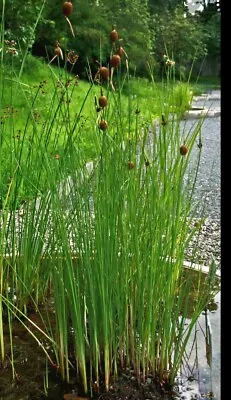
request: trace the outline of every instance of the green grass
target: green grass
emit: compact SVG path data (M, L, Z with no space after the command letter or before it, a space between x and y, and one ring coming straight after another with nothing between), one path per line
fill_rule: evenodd
M82 149L85 160L93 159L99 155L99 149L95 140L95 131L100 115L96 110L95 100L100 96L101 88L96 84L92 85L88 82L77 78L63 69L49 65L44 60L28 55L24 63L24 67L20 76L20 62L14 57L8 63L0 77L3 83L3 88L1 98L0 120L1 124L1 153L4 160L0 168L1 179L0 186L0 197L2 202L7 190L7 185L17 166L18 158L25 161L28 156L28 148L32 149L30 155L34 158L34 170L37 159L36 154L42 154L41 142L46 142L50 157L63 156L67 137L72 135ZM172 111L183 112L188 107L192 97L190 84L181 82L168 83L168 90L166 90L166 82L160 82L149 79L129 77L129 80L121 80L119 94L113 93L108 85L103 85L103 91L107 96L117 98L114 102L114 106L108 108L106 117L112 124L117 123L114 118L116 102L122 102L123 106L120 110L120 115L126 122L128 113L132 115L126 128L126 135L130 135L134 131L136 122L133 113L140 113L140 118L144 124L146 120L151 121L159 116L160 112L165 115ZM31 197L33 189L26 189L26 184L22 184L18 196L18 205L22 201ZM44 182L42 174L40 180L39 190L43 190ZM167 99L170 91L172 91L171 104L167 104ZM194 91L198 92L198 87L205 88L197 84ZM120 73L115 78L115 83L120 77ZM22 144L27 142L27 146Z
M29 55L26 61L25 69L20 79L18 77L18 70L16 69L5 77L5 87L2 99L2 111L1 116L6 123L7 116L11 117L12 112L8 111L10 106L14 109L14 116L12 125L14 132L23 131L29 117L30 126L35 124L38 132L51 114L51 109L57 109L63 90L67 89L62 85L70 85L63 98L63 102L71 101L72 103L69 107L70 118L78 114L81 108L85 94L89 87L89 83L82 81L78 83L74 75L69 74L57 67L49 66L43 61ZM87 120L91 117L94 111L94 94L92 93L85 106L83 117ZM59 143L62 144L64 132L62 130L59 135ZM6 126L6 135L10 129Z
M33 101L36 95L36 101L33 105L33 109L36 123L42 125L49 114L49 108L51 103L55 106L58 101L58 94L61 90L62 82L70 80L69 99L71 103L69 108L71 117L79 111L81 107L86 93L89 87L89 82L82 80L78 82L78 88L74 87L76 83L75 76L57 68L59 67L50 66L43 60L29 55L26 60L23 71L22 76L18 78L20 64L14 62L12 66L8 65L4 72L5 76L5 85L2 99L1 100L1 114L0 118L4 121L13 114L8 108L14 107L13 119L14 121L13 127L16 132L23 129L29 113L30 113ZM133 94L132 105L139 107L144 117L158 115L159 102L154 93L164 89L163 82L155 82L155 88L149 79L141 78L131 78L129 82L129 89L127 82L124 84L122 98L125 98L129 92ZM204 77L202 82L190 83L179 83L184 87L192 89L195 94L200 93L209 88L218 86L218 79L212 78L207 80ZM94 87L85 104L83 116L87 120L91 119L94 114L94 95L99 96L99 90ZM84 143L89 152L89 159L94 154L90 152L91 144L90 146L91 139L86 135ZM59 84L60 79L60 86L56 94L56 98L54 101L54 90ZM60 138L60 142L62 142L63 133L61 131ZM87 132L89 126L85 121Z

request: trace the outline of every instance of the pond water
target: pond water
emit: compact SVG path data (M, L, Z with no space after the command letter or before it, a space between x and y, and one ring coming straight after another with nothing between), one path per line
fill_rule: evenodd
M217 310L213 310L209 311L207 316L211 329L211 347L212 355L210 365L207 355L202 353L203 352L198 353L199 373L199 385L201 393L205 393L212 392L217 400L221 400L220 391L220 341L221 337L220 332L221 325L220 316L220 302L221 298L220 293L215 297L215 301L217 305ZM198 322L198 326L200 324L201 331L200 336L200 341L202 346L206 347L205 339L204 334L206 331L206 315L200 318Z
M191 336L187 347L186 356L182 367L181 374L182 387L180 391L182 396L182 399L187 400L195 399L200 400L209 400L207 399L221 400L221 379L220 374L221 370L220 355L220 338L221 340L220 329L221 325L220 318L221 297L219 292L215 297L213 302L210 308L201 314L195 327L195 330Z

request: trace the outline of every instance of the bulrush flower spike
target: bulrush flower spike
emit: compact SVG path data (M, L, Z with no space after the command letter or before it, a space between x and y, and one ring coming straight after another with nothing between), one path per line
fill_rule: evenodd
M113 83L113 82L112 78L113 80L114 69L120 65L121 61L121 59L119 55L117 54L115 54L111 56L110 60L111 72L111 76L110 83L113 90L115 90Z
M109 78L110 72L108 68L103 66L100 66L94 78L95 82L99 77L104 81L105 81Z
M188 153L188 149L186 145L184 144L180 146L180 154L184 156L185 155Z
M100 107L102 108L106 107L107 103L107 97L103 95L103 92L101 88L101 95L98 100L99 104Z
M134 162L130 160L128 162L128 168L129 170L134 168L135 166Z
M78 59L79 57L78 53L77 55L73 50L70 50L67 54L67 60L70 64L74 65Z
M69 1L67 1L63 3L62 10L63 14L65 17L67 21L70 28L71 32L74 38L75 36L72 25L68 17L72 14L73 10L73 4Z
M55 53L55 54L51 60L50 60L49 64L53 62L55 58L60 57L63 61L63 54L62 49L61 49L58 41L56 41Z
M99 73L100 77L104 80L107 80L109 76L110 75L109 70L107 67L103 67L103 66L99 68Z
M121 45L120 44L116 51L116 55L117 53L121 58L124 54L125 55L127 59L128 57L125 51Z
M112 45L118 40L118 34L116 30L115 31L115 26L111 27L113 28L111 32L110 33L110 38Z
M99 127L102 131L106 131L104 130L108 129L108 124L106 120L102 119L100 122Z
M110 59L110 65L112 68L116 68L120 63L121 62L121 58L118 54L114 54Z
M117 54L122 58L124 56L125 56L127 60L128 58L128 56L124 49L121 45L122 44L119 44L117 49L116 50L116 54ZM123 41L121 40L123 39L119 39L119 42Z

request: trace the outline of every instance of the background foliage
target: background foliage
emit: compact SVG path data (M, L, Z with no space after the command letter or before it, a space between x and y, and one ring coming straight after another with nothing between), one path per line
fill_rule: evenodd
M79 60L73 71L79 74L85 74L86 68L89 64L94 72L98 67L96 60L103 64L107 64L111 49L109 34L114 24L119 34L119 40L129 56L129 61L131 72L139 76L148 76L147 61L153 66L158 74L161 70L162 55L167 52L169 56L173 56L179 69L188 71L193 60L201 62L206 58L219 63L220 51L220 9L216 2L208 1L201 1L204 10L193 14L189 13L188 8L182 0L145 0L141 2L137 0L130 1L126 0L73 0L74 10L70 17L76 37L72 37L67 23L62 13L62 1L58 0L50 1L45 1L40 20L34 32L34 28L38 14L41 9L41 0L28 1L8 0L5 4L5 40L16 40L22 50L29 47L35 55L52 58L54 54L55 44L58 40L63 51L74 50L79 56ZM0 6L1 14L3 9L3 1Z

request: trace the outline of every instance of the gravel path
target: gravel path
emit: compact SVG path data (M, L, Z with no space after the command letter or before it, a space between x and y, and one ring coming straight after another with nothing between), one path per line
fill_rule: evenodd
M194 201L202 200L201 205L197 207L195 223L203 217L207 218L200 228L200 234L191 241L186 256L187 261L191 259L196 244L197 248L197 257L199 262L205 265L209 265L213 257L220 267L221 256L220 241L221 237L220 210L221 202L220 179L221 172L220 165L221 161L220 138L220 117L206 118L203 123L201 131L202 146L201 153L201 157L194 197ZM212 109L220 107L220 91L213 91L207 96L198 96L193 103L193 107L202 107ZM189 164L189 170L195 166L196 155L198 151L196 143L192 153L192 160ZM182 121L182 129L187 129L199 121L189 120L187 121Z
M196 263L201 264L208 267L213 260L216 262L218 269L220 269L221 259L221 227L219 219L214 219L208 218L200 225L200 229L198 231L198 235L195 235L189 244L189 245L185 254L185 261L192 261ZM195 219L191 225L198 224L198 219Z
M197 216L207 216L214 219L220 219L220 213L221 198L220 193L220 160L221 156L220 151L220 118L207 118L203 123L201 131L202 144L200 164L198 173L196 186L194 196L194 201L202 200L200 205L197 209ZM196 142L192 150L191 159L189 163L189 167L188 174L195 169L195 166L198 154L198 148ZM188 130L196 122L192 120L182 123L182 129Z

